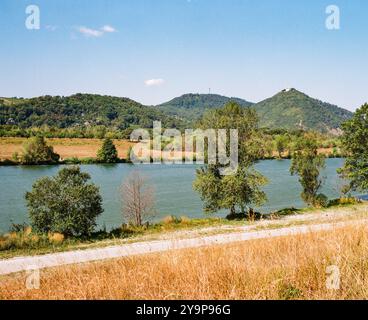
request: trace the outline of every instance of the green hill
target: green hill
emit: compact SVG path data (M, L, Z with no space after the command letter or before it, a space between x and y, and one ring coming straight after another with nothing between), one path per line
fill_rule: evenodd
M282 91L270 98L253 105L260 118L260 123L261 127L265 127L273 129L279 128L288 129L295 129L302 128L306 130L310 129L328 133L338 133L342 123L352 117L352 112L345 110L334 105L317 100L310 97L305 94L294 89L287 89Z
M253 107L259 115L261 127L273 129L310 129L322 132L338 133L342 123L351 117L352 113L336 106L312 98L294 89L290 89L282 91L270 98L256 104L237 98L231 98L214 94L187 94L157 106L146 106L127 98L86 94L78 94L67 97L55 96L44 96L30 99L14 98L0 98L0 125L13 125L22 128L40 127L44 125L60 128L103 126L114 129L123 130L134 127L150 128L155 120L161 121L164 127L179 128L190 127L208 109L221 107L230 101L234 101L245 107Z
M193 122L202 116L205 111L212 108L218 108L223 106L230 101L234 101L238 103L242 106L247 107L251 106L253 103L247 101L239 98L231 98L215 94L187 94L177 97L165 103L155 106L159 109L170 115L176 116L189 122Z
M78 126L92 126L101 125L122 130L131 127L136 126L144 128L151 128L154 120L161 120L165 127L180 127L183 122L167 115L154 107L145 106L128 98L124 98L87 94L77 94L68 97L54 96L44 96L30 99L4 98L0 98L0 125L10 124L18 126L22 128L39 127L45 125L52 127L62 128L66 128Z

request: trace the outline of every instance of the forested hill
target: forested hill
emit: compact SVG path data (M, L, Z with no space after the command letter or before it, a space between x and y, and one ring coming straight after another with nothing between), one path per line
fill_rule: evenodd
M238 103L242 106L247 107L251 106L253 103L247 101L239 98L232 98L215 94L194 94L186 94L175 98L165 103L161 104L157 106L158 109L163 111L170 115L173 115L186 120L192 122L196 120L201 117L206 110L214 108L218 108L223 106L230 101L234 101Z
M278 128L291 129L301 128L307 130L311 129L322 132L338 133L342 123L352 117L353 113L349 111L328 103L312 98L301 92L295 89L287 89L282 91L270 98L258 103L253 106L257 112L260 118L260 126L274 129Z
M230 101L234 101L245 107L253 107L259 115L261 127L273 129L285 129L290 130L295 129L316 130L321 132L338 133L342 123L351 117L352 113L337 106L314 99L294 89L288 89L282 91L270 98L256 104L237 98L230 98L213 94L187 94L157 106L146 106L127 98L86 94L78 94L67 97L55 96L46 96L28 99L14 98L0 98L0 125L11 125L23 128L40 127L44 125L60 128L72 128L77 127L83 131L85 127L103 126L117 130L123 130L134 127L150 128L155 120L161 121L164 127L181 129L191 127L206 110L221 107Z
M16 125L23 128L36 127L47 125L51 127L66 128L78 126L92 126L101 125L122 130L134 126L145 128L151 128L154 120L160 120L166 128L180 127L183 122L173 117L169 116L154 107L145 106L128 98L124 98L87 94L78 94L67 97L55 96L44 96L30 99L8 98L0 98L0 125L8 124L11 125Z

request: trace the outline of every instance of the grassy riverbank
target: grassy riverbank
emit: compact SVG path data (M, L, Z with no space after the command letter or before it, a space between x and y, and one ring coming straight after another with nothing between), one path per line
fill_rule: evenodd
M120 259L55 268L41 271L40 289L27 291L24 286L24 274L20 274L0 277L0 299L167 299L279 299L283 300L302 299L368 299L368 230L366 225L360 224L330 231L312 232L307 234L254 240L226 245L219 245L201 248L170 251L158 254L150 254ZM329 275L328 271L331 266L339 270L339 286L332 289L326 285Z
M72 164L82 164L97 163L96 155L102 144L103 140L99 139L79 138L51 138L46 140L48 145L52 146L55 152L60 155L61 163ZM12 159L14 153L22 154L23 145L27 140L27 138L15 137L0 137L0 165L18 165ZM132 147L135 143L122 139L115 139L113 141L118 152L118 156L122 162L125 162L130 147ZM328 147L324 148L321 147L318 152L327 156L325 157L340 157L342 156L339 148ZM279 159L278 151L274 150L272 155L265 157L265 159ZM282 158L286 159L289 158L288 152L282 153Z
M12 232L6 235L0 236L0 260L20 256L26 256L103 247L118 245L135 242L169 239L195 238L203 236L243 231L254 231L328 222L337 222L364 218L368 217L368 203L337 205L324 209L313 209L309 208L301 210L289 209L265 216L258 220L240 220L230 221L226 219L216 218L190 219L186 217L166 217L161 222L141 227L133 227L123 226L109 232L101 231L95 233L87 239L79 238L65 238L59 234L39 235L34 234L30 228L26 227L18 232Z
M75 138L71 139L63 138L56 138L52 139L46 139L48 144L52 146L55 152L60 155L61 159L69 159L76 158L81 159L96 158L97 151L98 151L102 144L103 140L99 139L85 139ZM27 141L27 138L16 138L6 137L8 138L0 137L0 160L12 160L12 155L16 152L21 153L23 144ZM117 150L119 158L126 159L128 151L130 146L135 144L127 140L113 140Z

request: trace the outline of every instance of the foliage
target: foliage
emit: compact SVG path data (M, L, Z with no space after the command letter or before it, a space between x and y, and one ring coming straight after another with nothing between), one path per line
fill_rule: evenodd
M23 164L47 164L58 163L60 156L53 151L53 147L47 145L45 139L42 137L37 136L37 137L32 138L24 144L23 149L23 153L20 158L20 162ZM14 158L19 156L14 154Z
M102 146L99 150L97 154L97 157L98 161L105 163L115 163L119 161L118 154L117 150L113 142L110 138L106 138L103 142Z
M238 129L239 151L239 162L243 165L252 165L256 160L264 158L265 153L265 142L258 128L258 124L259 120L256 112L249 108L243 108L238 104L234 102L228 102L223 108L207 111L199 121L198 126L203 129L225 129L229 130L234 129Z
M286 150L288 146L289 141L289 137L286 135L277 135L275 139L276 149L278 153L280 159L281 157L282 159L282 155Z
M200 194L202 201L204 201L204 210L208 213L212 213L224 209L230 209L230 214L234 215L238 209L241 213L246 214L251 204L254 204L258 206L262 205L266 199L266 195L260 188L267 183L267 179L255 170L248 167L240 167L236 174L224 176L220 175L218 166L209 165L209 166L197 170L196 180L194 181L193 186L194 190Z
M21 128L16 125L0 125L0 137L25 137L27 138L35 136L42 136L46 138L93 138L100 139L106 137L114 139L129 139L131 133L134 127L130 127L126 129L120 130L122 129L108 127L101 125L89 125L91 126L80 125L64 128L60 128L53 126L43 125L39 127L35 126L27 128Z
M232 101L237 103L243 107L248 107L252 105L252 103L242 99L238 98L229 98L224 96L213 94L186 94L172 99L172 100L157 106L161 110L168 114L179 117L191 123L198 119L208 110L216 108L220 108L227 104L228 102Z
M326 206L328 201L324 195L318 193L322 185L323 181L320 177L320 172L325 166L325 159L323 155L319 154L317 144L314 138L310 135L299 139L295 147L295 148L290 169L291 175L299 175L299 181L303 189L301 196L304 201L309 205L318 206Z
M325 133L335 129L341 128L342 123L352 117L351 112L333 105L314 99L294 89L283 91L270 98L256 104L253 107L257 112L260 118L260 126L273 129L291 129L314 130Z
M208 165L207 167L197 170L196 180L194 182L193 187L201 196L201 198L204 202L204 208L205 212L215 212L221 209L229 209L231 214L235 214L238 208L243 214L251 204L260 205L265 201L266 197L264 192L259 188L267 183L267 179L257 172L252 167L253 163L262 156L263 152L261 135L257 129L257 125L258 119L256 114L253 110L243 108L235 102L230 102L221 109L212 110L205 113L200 122L201 128L226 129L238 129L239 143L239 147L238 168L235 174L225 176L220 174L221 165Z
M368 104L365 104L356 111L352 119L343 124L344 134L342 138L342 146L346 156L344 167L339 171L343 178L348 179L350 182L346 191L364 191L368 190L368 111Z
M187 94L155 107L142 105L132 100L125 98L87 94L78 94L67 97L53 96L46 96L29 99L15 98L6 98L0 99L0 137L28 137L39 135L49 138L96 138L101 139L107 137L117 139L128 138L133 128L152 128L153 120L162 121L163 127L183 129L191 126L207 111L222 107L230 101L235 102L245 108L253 107L259 116L261 127L267 128L277 134L283 134L284 130L293 131L314 130L327 133L340 134L341 123L351 118L353 113L336 106L313 99L293 88L289 91L283 91L272 97L254 105L248 101L238 98L230 98L213 94Z
M106 128L114 128L118 130L122 130L136 126L143 128L151 128L154 120L162 121L164 127L176 128L181 125L181 121L167 115L153 107L144 106L132 100L125 98L87 94L77 94L67 97L53 96L45 96L29 99L8 99L7 102L0 101L0 125L15 125L20 128L41 127L45 125L62 129L65 128L75 128L83 130L92 126L101 128L100 132L96 133L94 137L103 139L106 133Z
M92 184L87 183L90 178L89 174L81 172L79 167L75 166L61 169L55 177L50 178L48 177L42 178L35 182L31 192L27 192L25 197L27 202L31 224L34 230L41 233L60 233L66 236L86 236L91 234L96 225L96 218L103 212L102 205L102 199L99 192L99 188Z

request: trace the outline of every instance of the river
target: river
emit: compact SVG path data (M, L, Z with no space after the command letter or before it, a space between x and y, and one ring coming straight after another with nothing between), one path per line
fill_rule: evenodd
M99 226L105 225L108 229L120 225L122 221L120 195L120 186L124 178L133 170L140 170L150 181L155 189L157 220L165 216L170 215L193 217L203 217L202 203L197 193L192 190L192 183L195 177L196 165L145 165L135 166L128 164L117 164L115 165L82 165L81 169L91 175L93 182L99 186L103 199L104 212L98 220ZM8 231L12 223L22 223L28 221L24 197L25 192L31 190L32 185L39 177L55 175L61 166L19 166L17 167L0 167L0 233ZM290 160L264 160L256 164L256 168L269 179L269 183L264 189L268 197L268 202L259 210L265 213L288 207L302 208L306 206L300 199L301 188L298 182L298 178L289 174ZM339 197L342 183L335 170L343 165L343 159L326 159L326 168L323 173L325 180L322 192L331 198ZM225 213L218 213L220 217Z

